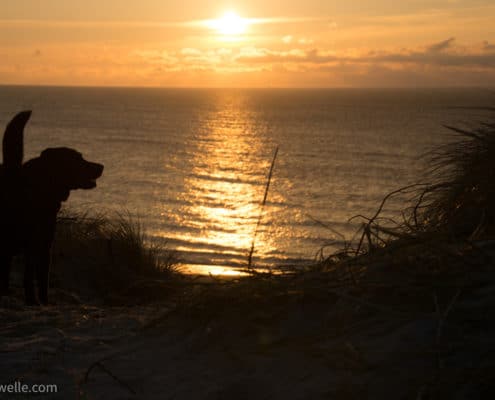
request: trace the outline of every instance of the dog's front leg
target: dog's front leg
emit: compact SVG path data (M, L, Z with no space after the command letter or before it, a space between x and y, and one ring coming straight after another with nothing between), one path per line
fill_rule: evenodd
M25 299L27 305L40 305L36 297L34 282L35 275L37 268L37 254L33 254L33 251L28 251L26 255L25 271L24 278Z
M10 254L6 254L5 251L0 250L0 296L7 295L8 293L10 276L12 257Z

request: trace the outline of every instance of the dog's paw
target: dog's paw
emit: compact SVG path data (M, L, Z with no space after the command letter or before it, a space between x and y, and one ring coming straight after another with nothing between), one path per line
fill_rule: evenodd
M39 296L39 301L41 305L45 306L49 305L48 296L46 293L40 293Z
M4 308L8 308L8 307L10 304L10 298L8 296L4 295L0 295L0 307Z
M5 296L1 297L0 298L0 308L15 310L22 310L24 306L23 301L15 297Z

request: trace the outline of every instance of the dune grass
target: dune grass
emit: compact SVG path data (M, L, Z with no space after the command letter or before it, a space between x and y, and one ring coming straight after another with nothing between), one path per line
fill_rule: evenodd
M259 273L254 269L247 269L248 277L226 280L207 278L200 281L191 278L186 285L191 289L182 299L189 307L193 304L201 309L212 304L220 305L228 299L229 304L249 308L260 301L269 303L288 298L344 299L351 304L360 304L375 310L387 310L390 314L408 312L433 312L431 300L425 303L425 298L439 297L439 302L448 302L457 292L477 281L491 279L485 252L480 252L478 242L492 237L494 229L495 203L493 175L495 171L495 123L482 125L472 131L450 128L459 137L428 154L430 167L424 183L413 184L389 193L378 206L376 213L370 216L359 215L350 219L363 222L355 237L346 241L343 247L320 259L312 267L301 270L297 268L286 274ZM147 244L142 226L128 214L114 216L78 214L74 212L60 216L54 254L55 275L61 281L60 286L97 297L122 296L136 296L136 301L153 291L148 282L167 281L172 285L177 260L173 251ZM408 203L397 220L381 216L388 203L395 196ZM479 276L474 280L472 272L473 265L478 268ZM408 301L397 301L406 293ZM160 283L156 291L164 291ZM179 287L185 288L183 280Z
M171 280L177 272L176 268L178 261L175 252L157 244L147 241L145 232L140 222L128 213L94 214L71 211L62 211L58 219L57 229L52 256L52 286L58 286L76 293L81 296L90 300L115 298L119 296L125 296L132 288L136 289L141 284L147 280Z
M418 207L421 211L421 221L427 231L436 230L447 231L456 236L474 239L495 234L495 123L485 123L476 128L471 130L447 127L457 135L456 140L438 148L430 153L431 167L429 173L433 182L422 194Z
M333 264L342 260L371 254L381 249L390 250L410 244L426 243L459 242L472 244L476 241L495 238L495 123L484 123L470 130L447 126L454 135L448 143L432 150L425 155L425 160L428 166L421 182L402 187L386 195L373 216L356 215L348 221L360 220L362 224L354 238L346 241L343 248L322 259L323 264ZM397 219L382 216L388 202L398 197L406 205Z
M206 296L197 297L199 309L210 301L221 304L221 298L233 298L232 304L243 303L247 308L257 302L293 297L340 298L349 303L392 314L411 313L434 313L436 306L431 299L436 298L439 303L448 304L459 290L495 281L495 274L491 273L489 248L480 249L495 234L495 123L488 123L470 131L449 127L456 135L451 142L432 151L425 156L430 167L424 181L401 188L386 195L373 216L358 215L350 219L363 222L354 238L346 240L344 246L321 258L312 267L301 270L296 268L289 274L260 273L249 269L249 277L203 289ZM390 200L397 197L406 203L403 211L397 219L382 216Z

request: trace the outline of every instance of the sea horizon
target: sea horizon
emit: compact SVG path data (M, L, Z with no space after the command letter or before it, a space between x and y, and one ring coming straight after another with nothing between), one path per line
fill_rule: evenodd
M463 84L455 85L441 85L437 86L425 85L384 86L323 86L319 85L311 86L158 86L152 85L148 86L132 85L104 85L78 84L74 85L58 84L44 84L16 83L0 83L0 87L19 87L42 88L67 88L82 89L86 88L101 89L160 89L209 90L303 90L324 90L348 90L352 91L367 90L381 90L385 91L392 90L409 90L413 91L418 90L473 90L490 91L495 90L495 84L481 85L467 85Z

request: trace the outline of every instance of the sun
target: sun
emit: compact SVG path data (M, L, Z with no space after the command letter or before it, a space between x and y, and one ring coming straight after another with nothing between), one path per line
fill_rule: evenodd
M219 33L223 35L230 36L239 35L245 33L248 25L248 20L241 17L233 11L227 11L221 18L211 21L211 27Z

